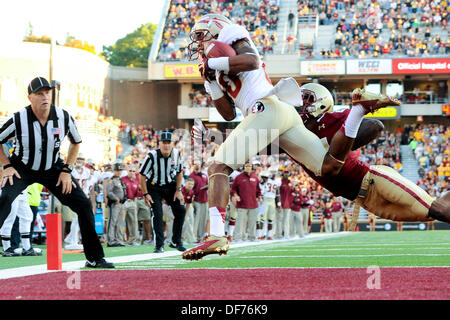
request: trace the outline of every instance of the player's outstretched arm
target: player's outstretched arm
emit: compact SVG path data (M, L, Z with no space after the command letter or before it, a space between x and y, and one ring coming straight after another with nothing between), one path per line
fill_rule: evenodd
M360 126L352 148L352 150L356 150L361 147L366 145L375 139L380 136L381 133L384 129L384 125L379 119L374 119L364 118Z
M250 71L255 70L259 68L259 57L258 53L254 50L247 39L242 39L233 43L232 46L236 51L237 55L229 58L229 74L236 74L240 72Z

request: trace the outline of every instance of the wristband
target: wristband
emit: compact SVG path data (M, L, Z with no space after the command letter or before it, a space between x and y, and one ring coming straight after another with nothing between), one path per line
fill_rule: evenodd
M71 171L65 168L64 168L60 171L66 173L71 174Z
M3 169L6 169L12 167L14 166L10 163L5 165L4 164Z
M149 193L145 193L143 196L143 197L147 197L145 196L150 194Z
M217 58L210 58L207 60L207 64L209 68L216 70L223 71L226 73L228 73L230 68L229 67L229 57L221 57Z
M177 191L181 191L183 189L181 187L177 187L176 190Z
M212 100L217 100L223 97L224 95L224 93L221 88L217 81L213 81L211 82L205 81L204 86L207 93L211 95Z

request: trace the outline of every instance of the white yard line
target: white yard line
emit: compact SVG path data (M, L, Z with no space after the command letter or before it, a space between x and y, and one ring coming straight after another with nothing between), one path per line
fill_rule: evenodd
M342 236L352 234L357 234L359 233L341 232L340 233L318 234L311 234L303 238L297 239L264 240L251 242L231 243L229 248L238 248L271 244L282 242L289 242L289 244L295 244L312 241ZM46 263L41 265L38 265L0 270L0 279L5 279L35 275L49 273L58 271L48 271ZM133 262L163 258L176 256L180 256L181 260L181 253L178 251L170 251L157 254L156 253L132 255L112 257L107 257L106 260L110 262L117 263ZM85 266L85 260L77 261L62 263L62 271L69 272L79 270ZM164 266L164 262L160 264Z

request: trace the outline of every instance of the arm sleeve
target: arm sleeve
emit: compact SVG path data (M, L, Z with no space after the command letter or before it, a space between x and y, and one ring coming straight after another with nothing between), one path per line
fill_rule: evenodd
M177 166L177 173L179 173L183 171L183 158L182 153L179 149L178 155Z
M145 176L148 178L150 177L150 173L152 169L153 163L153 159L150 153L144 158L144 159L141 166L140 170L139 170L141 175Z
M12 115L1 127L0 130L0 144L5 144L10 138L14 137L15 133L15 125L14 120Z
M72 144L78 144L82 142L81 137L78 131L75 121L72 116L69 116L68 129L68 136Z
M231 24L224 27L219 34L218 38L217 40L221 42L227 43L228 45L232 45L235 41L243 39L247 39L251 42L251 38L249 33L243 26L235 24Z

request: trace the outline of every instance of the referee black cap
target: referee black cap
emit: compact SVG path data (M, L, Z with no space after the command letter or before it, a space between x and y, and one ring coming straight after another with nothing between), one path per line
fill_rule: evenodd
M51 89L53 88L50 84L45 78L41 77L35 77L30 83L28 87L28 94L34 93L41 89L42 88L47 88Z
M160 137L160 141L172 141L172 133L169 131L165 131L161 133Z

